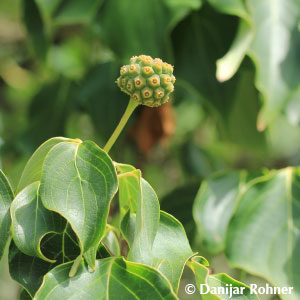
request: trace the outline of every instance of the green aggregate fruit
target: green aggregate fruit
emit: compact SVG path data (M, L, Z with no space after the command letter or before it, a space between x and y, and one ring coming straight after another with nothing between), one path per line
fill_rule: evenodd
M151 107L156 107L168 102L170 94L174 91L175 76L173 74L173 66L164 62L158 58L153 59L152 57L144 55L135 56L130 59L130 64L122 66L120 70L120 76L117 80L117 83L121 90L126 93L135 101L141 104Z

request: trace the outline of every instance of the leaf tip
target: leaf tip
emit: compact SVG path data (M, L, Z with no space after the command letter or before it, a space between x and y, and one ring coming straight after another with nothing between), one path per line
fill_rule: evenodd
M82 140L78 138L76 138L73 140L74 142L75 143L81 144L82 142Z
M233 69L229 61L221 59L217 61L216 77L219 82L223 82L228 80L231 79L234 74L236 70Z
M75 276L77 272L79 267L82 260L82 254L80 254L75 260L71 268L69 273L69 277L71 278Z

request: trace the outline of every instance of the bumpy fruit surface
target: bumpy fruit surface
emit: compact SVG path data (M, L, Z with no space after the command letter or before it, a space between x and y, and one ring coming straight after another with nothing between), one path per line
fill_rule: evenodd
M122 66L120 70L120 76L117 80L117 83L121 90L126 93L135 101L141 104L151 107L155 107L168 102L170 94L174 91L175 78L173 74L173 66L164 62L158 58L153 59L152 57L144 55L135 56L130 59L130 64Z

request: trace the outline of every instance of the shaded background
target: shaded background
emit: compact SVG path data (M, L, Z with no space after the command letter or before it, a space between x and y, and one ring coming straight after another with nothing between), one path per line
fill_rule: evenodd
M257 173L264 168L276 168L299 165L300 159L300 40L299 1L291 0L272 1L268 0L223 1L218 0L32 0L0 1L0 159L1 167L15 186L26 162L35 149L48 138L55 136L95 140L98 145L103 146L117 124L128 102L127 96L119 91L115 83L121 65L126 63L131 56L143 54L159 57L175 66L176 83L174 97L170 103L154 109L139 107L111 152L111 156L115 161L133 164L142 170L144 176L155 189L161 201L163 209L173 214L184 224L194 249L213 261L213 269L244 277L238 270L230 270L222 253L213 256L199 241L192 215L192 206L201 181L217 171L236 169L246 169ZM0 274L0 300L15 299L18 292L16 285L8 278L5 261L1 261ZM187 283L190 275L185 273Z

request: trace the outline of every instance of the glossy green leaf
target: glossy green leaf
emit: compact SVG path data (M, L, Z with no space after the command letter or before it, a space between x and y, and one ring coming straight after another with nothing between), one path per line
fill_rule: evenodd
M222 251L225 247L225 241L228 225L238 201L239 194L241 193L245 179L246 174L242 172L233 172L229 173L221 174L212 177L202 183L194 203L193 212L194 218L196 222L199 235L203 244L210 252L215 253Z
M159 272L154 269L144 265L126 261L122 258L109 258L96 261L96 268L95 272L90 272L85 264L81 262L78 273L75 277L71 278L68 275L71 267L70 263L61 265L54 269L45 276L43 284L33 299L39 300L50 299L79 299L83 298L87 300L102 299L108 299L112 300L119 299L133 300L162 299L167 300L178 299L174 293L168 281Z
M224 273L209 275L209 270L206 265L207 265L207 261L201 257L193 257L191 261L187 264L191 268L195 275L198 290L202 284L202 289L201 298L204 300L225 300L229 299L244 300L258 300L258 297L254 294L250 292L250 288L244 284L240 282L235 280ZM230 287L239 289L240 294L234 294L230 295L230 292L225 294L214 294L213 291L220 287L226 288ZM209 286L211 293L206 293Z
M105 229L111 200L117 190L117 177L115 168L109 156L94 143L89 141L82 142L78 141L60 143L53 147L46 157L44 163L41 181L40 193L43 204L48 209L59 213L67 220L78 237L82 253L88 253L89 250L93 249L93 255L88 255L86 258L90 266L94 267L96 252Z
M168 279L176 292L178 288L179 283L186 261L191 257L193 253L191 249L183 227L181 223L173 217L165 212L159 210L159 203L156 194L149 184L143 179L140 176L140 170L139 173L135 173L131 186L127 190L126 196L130 198L137 195L137 208L136 212L128 210L121 222L121 230L129 245L128 259L132 261L146 264L158 268ZM120 176L131 175L134 171L118 175Z
M139 190L137 208L134 238L133 244L131 245L130 250L128 255L128 259L137 262L147 264L151 266L157 266L161 262L158 258L154 256L152 251L153 245L157 232L159 225L160 220L159 209L159 204L158 199L156 194L150 185L145 180L140 177L138 182L139 186L138 185Z
M55 137L50 139L45 142L36 150L28 161L21 176L17 189L17 193L19 192L28 185L36 181L40 181L41 177L43 164L46 156L51 149L56 145L61 142L72 141L72 140L66 138L60 137Z
M250 185L241 198L238 206L230 223L226 241L227 246L226 253L232 265L246 270L251 273L264 277L275 286L282 287L286 287L290 286L294 287L292 295L280 295L284 299L299 299L300 293L300 276L299 272L300 264L299 256L300 238L299 230L300 222L300 208L299 204L300 194L300 174L298 169L288 168L278 171L273 171L266 175L253 180Z
M152 252L156 259L161 260L158 266L158 270L162 272L168 279L172 285L174 290L177 292L179 287L179 283L185 265L187 261L193 254L193 253L188 240L184 229L181 223L175 218L166 212L160 211L160 221L159 226L153 245Z
M47 52L48 42L45 32L44 24L39 8L34 0L22 0L22 6L23 20L28 34L28 38L31 46L36 56L44 61Z
M12 227L13 228L12 233L15 244L24 254L31 256L36 256L39 258L53 263L54 261L44 256L40 248L40 244L44 236L49 233L59 233L63 231L65 226L65 223L59 215L46 209L42 204L39 192L40 182L34 182L22 190L15 198L11 205Z
M11 203L14 197L12 189L8 180L2 171L1 169L0 171L0 259L1 259L8 240L9 238L9 234L11 225L10 208Z

